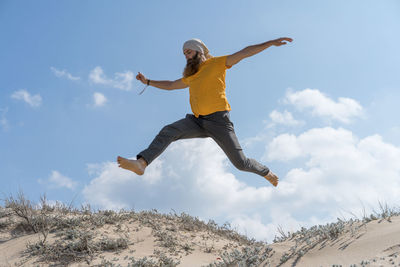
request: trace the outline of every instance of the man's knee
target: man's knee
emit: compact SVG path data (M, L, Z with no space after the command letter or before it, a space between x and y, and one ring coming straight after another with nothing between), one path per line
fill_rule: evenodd
M162 136L167 136L173 139L178 138L180 137L181 132L174 124L170 124L165 126L160 130L159 135Z
M231 161L233 164L237 169L242 171L246 171L248 167L247 160L247 159L242 158L238 158L236 159L232 159Z

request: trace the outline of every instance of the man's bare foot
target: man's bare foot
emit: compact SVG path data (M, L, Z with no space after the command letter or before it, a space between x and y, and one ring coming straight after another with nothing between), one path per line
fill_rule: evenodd
M278 181L279 179L272 171L268 171L270 172L265 176L263 177L265 178L274 186L276 187L278 185Z
M143 175L146 167L147 167L147 163L141 158L140 158L137 160L131 160L118 156L117 161L119 165L119 167L129 170L139 175Z

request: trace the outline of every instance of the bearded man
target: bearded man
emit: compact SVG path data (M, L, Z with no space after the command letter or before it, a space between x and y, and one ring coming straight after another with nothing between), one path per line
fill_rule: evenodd
M254 55L272 46L280 46L292 42L291 38L284 37L255 45L249 46L231 55L216 57L211 56L205 44L200 39L192 39L185 42L183 46L183 53L187 60L187 64L183 72L183 78L173 81L164 81L148 80L140 71L135 78L145 84L166 90L182 89L189 87L190 103L193 114L188 114L184 118L164 127L150 144L148 148L139 153L136 160L132 160L118 156L117 161L120 167L131 171L139 175L143 175L147 166L156 158L174 141L181 139L211 137L220 146L234 166L240 170L255 173L267 179L273 186L277 186L279 179L269 168L255 160L245 156L236 136L233 124L230 119L229 112L231 108L226 97L225 88L225 71L243 59Z

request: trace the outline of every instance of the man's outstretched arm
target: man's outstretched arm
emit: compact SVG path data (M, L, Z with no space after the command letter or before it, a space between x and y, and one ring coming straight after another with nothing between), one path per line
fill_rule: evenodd
M144 75L139 72L137 76L136 75L136 79L141 81L143 84L147 84L151 86L156 87L160 89L169 90L182 89L188 87L185 83L183 83L182 79L180 79L173 81L163 81L151 80L147 79Z
M286 37L282 37L284 38L280 38L273 40L269 41L259 44L249 46L231 55L227 56L226 62L226 66L232 66L238 63L239 62L243 59L254 55L270 47L271 46L279 46L287 44L287 42L291 42L294 40L293 39Z

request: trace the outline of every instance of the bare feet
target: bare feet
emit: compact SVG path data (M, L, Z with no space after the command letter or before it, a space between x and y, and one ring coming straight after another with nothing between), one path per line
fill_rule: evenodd
M119 165L119 167L129 170L139 175L143 175L146 167L147 167L147 163L141 158L140 158L137 160L131 160L118 156L117 161Z
M274 186L276 187L278 185L278 181L279 179L272 171L268 171L270 172L265 176L263 177L265 178Z

